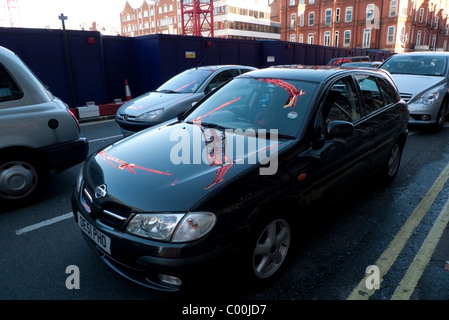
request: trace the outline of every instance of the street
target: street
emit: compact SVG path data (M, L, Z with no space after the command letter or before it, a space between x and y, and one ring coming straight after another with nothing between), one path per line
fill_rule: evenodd
M297 237L287 268L279 280L261 292L247 287L230 264L211 272L202 279L198 279L198 286L176 294L160 293L137 285L111 270L89 249L71 212L70 197L80 165L52 177L50 187L43 201L28 207L1 213L0 255L0 300L178 300L187 304L197 299L208 299L222 304L227 301L280 300L449 300L449 254L448 209L449 189L447 185L449 174L449 129L447 125L440 133L417 130L410 131L398 175L386 189L367 183L341 200L329 210L310 222ZM91 153L121 138L119 128L113 120L81 124L82 132L89 140ZM79 273L79 283L72 284L69 280L75 269Z

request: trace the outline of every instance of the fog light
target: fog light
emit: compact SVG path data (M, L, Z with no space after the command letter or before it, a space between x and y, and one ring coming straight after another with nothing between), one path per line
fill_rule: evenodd
M421 115L421 120L424 121L429 121L431 118L431 116L426 114L425 115Z
M182 280L174 276L162 274L159 274L159 279L160 279L162 283L174 286L178 286L178 287L182 285Z

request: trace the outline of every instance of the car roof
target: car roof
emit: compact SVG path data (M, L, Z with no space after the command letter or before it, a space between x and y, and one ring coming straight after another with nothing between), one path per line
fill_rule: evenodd
M225 65L214 65L200 66L192 68L190 68L190 70L195 69L207 70L214 71L221 69L238 68L247 68L256 70L258 68L251 66L243 65L227 64Z
M391 57L398 56L414 56L412 55L420 56L424 55L437 56L449 56L449 52L441 51L416 51L412 52L398 53L391 56Z
M329 78L339 74L351 74L355 69L349 68L326 66L291 65L277 65L266 68L248 72L245 75L264 78L281 78L303 80L305 81L322 82ZM360 69L366 72L374 72L378 74L381 73L388 76L387 72L373 68L374 69Z

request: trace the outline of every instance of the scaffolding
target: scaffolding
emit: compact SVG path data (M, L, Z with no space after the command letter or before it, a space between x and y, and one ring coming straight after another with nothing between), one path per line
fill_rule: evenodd
M212 37L214 36L213 17L213 0L181 0L181 12L182 34L187 35L202 36L204 32L209 32L207 36Z

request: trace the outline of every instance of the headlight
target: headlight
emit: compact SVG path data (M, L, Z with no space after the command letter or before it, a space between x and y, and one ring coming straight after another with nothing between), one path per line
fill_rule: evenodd
M137 119L144 120L149 120L153 119L162 113L164 109L160 108L162 109L159 109L147 112L138 116Z
M437 101L439 96L439 92L435 90L436 91L430 91L423 95L422 99L422 103L428 105L433 104Z
M203 236L209 232L215 224L216 218L214 214L207 212L192 212L194 213L180 214L171 213L153 214L137 214L132 218L127 227L127 232L133 234L147 238L158 240L176 242L186 242L195 240Z

